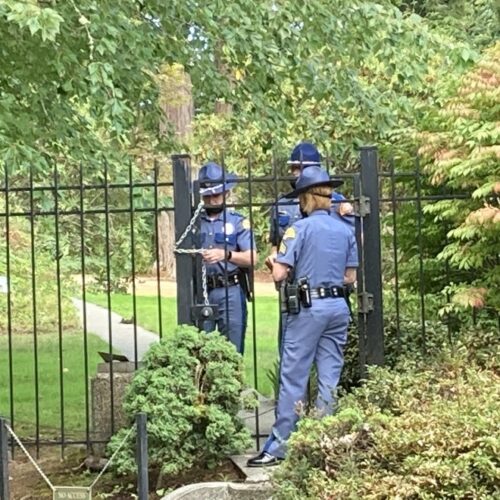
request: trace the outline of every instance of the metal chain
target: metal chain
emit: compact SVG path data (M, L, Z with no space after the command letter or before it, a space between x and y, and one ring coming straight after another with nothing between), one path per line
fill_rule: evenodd
M207 306L209 305L208 291L207 282L207 276L205 263L202 260L202 289L204 301L204 305Z
M200 254L203 252L203 248L197 249L182 249L178 248L186 238L193 229L195 223L204 207L204 203L201 199L191 219L186 228L180 237L175 244L174 253L183 254ZM202 260L202 288L204 303L205 306L209 305L207 278L206 267L204 262Z
M200 201L190 221L185 230L178 240L176 241L175 246L174 252L179 253L200 253L202 249L178 249L179 246L185 239L192 230L196 221L200 214L203 209L204 205L203 201Z
M21 449L26 455L32 464L42 477L54 493L55 489L48 478L44 473L36 462L31 456L18 437L7 423L4 423L7 429L17 443Z

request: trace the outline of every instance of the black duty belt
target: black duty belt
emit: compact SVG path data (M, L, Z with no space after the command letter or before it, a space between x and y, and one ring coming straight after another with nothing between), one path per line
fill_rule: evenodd
M331 286L329 287L320 287L311 289L311 298L315 299L316 298L345 298L345 292L343 287L335 286Z
M233 286L239 284L240 280L238 274L234 274L232 275L226 275L228 276L220 275L215 275L207 276L207 287L212 289L215 288L223 288L227 286Z

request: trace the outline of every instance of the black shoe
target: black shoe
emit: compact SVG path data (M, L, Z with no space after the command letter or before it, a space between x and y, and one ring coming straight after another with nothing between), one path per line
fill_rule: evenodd
M252 458L247 461L247 467L260 467L273 466L277 465L285 459L276 457L264 451L257 456Z

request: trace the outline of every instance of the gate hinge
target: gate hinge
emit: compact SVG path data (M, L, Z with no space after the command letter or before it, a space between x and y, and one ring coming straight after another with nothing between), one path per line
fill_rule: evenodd
M373 295L372 293L364 292L360 292L362 293L358 293L358 312L364 314L366 314L374 310L374 302Z
M355 206L355 215L359 217L364 217L370 214L371 210L370 201L370 197L365 196L360 194L359 199L357 199L354 204Z

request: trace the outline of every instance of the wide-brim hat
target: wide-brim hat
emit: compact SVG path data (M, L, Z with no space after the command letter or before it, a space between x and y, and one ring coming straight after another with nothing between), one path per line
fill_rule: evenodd
M332 180L326 170L318 166L310 166L310 167L303 169L297 180L295 190L287 194L285 198L297 198L299 194L303 193L312 188L323 186L334 188L341 186L343 183L343 180L334 178Z
M290 166L308 167L311 166L321 166L321 156L317 148L314 144L307 142L302 142L297 144L293 150L287 163Z
M202 166L199 173L198 179L200 186L200 196L211 196L221 194L234 188L236 184L235 180L237 179L237 175L224 171L221 166L213 162L210 162Z

